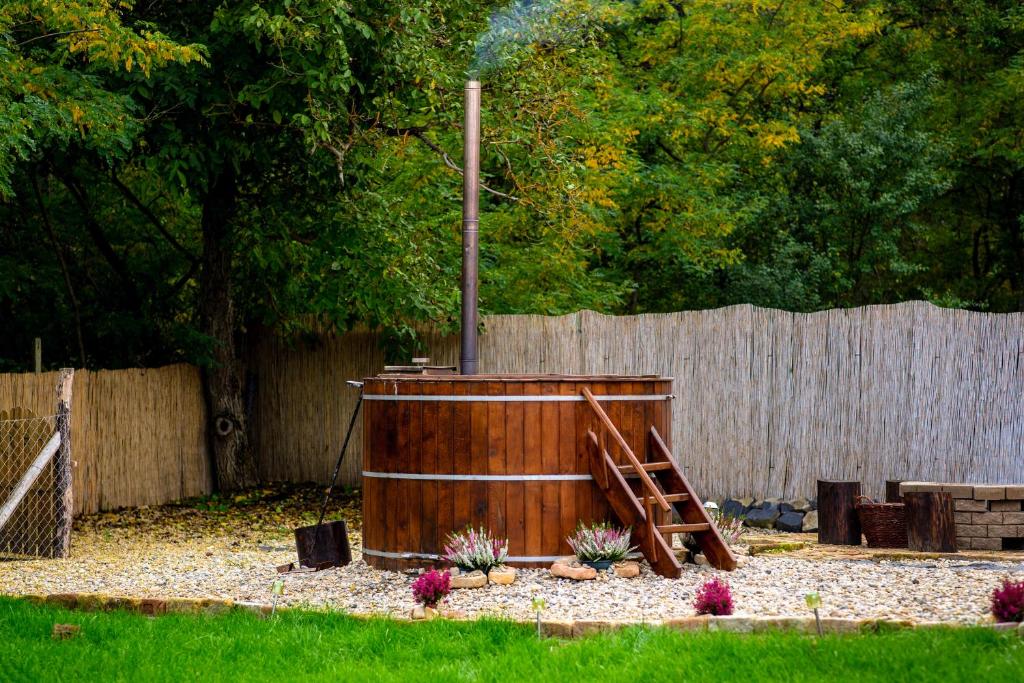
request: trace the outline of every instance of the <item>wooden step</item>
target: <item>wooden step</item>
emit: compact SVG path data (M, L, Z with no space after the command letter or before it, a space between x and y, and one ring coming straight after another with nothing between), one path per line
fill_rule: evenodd
M660 471L672 469L672 462L659 461L657 462L642 463L642 467L644 471L649 472ZM619 465L618 469L624 476L637 475L635 468L631 465Z
M689 494L685 493L667 493L662 496L667 502L672 503L683 502L689 500L690 498ZM642 502L649 502L654 503L658 500L652 496L647 496L642 499Z
M682 524L661 525L656 527L660 533L693 533L706 532L711 530L711 524L707 523L684 523Z

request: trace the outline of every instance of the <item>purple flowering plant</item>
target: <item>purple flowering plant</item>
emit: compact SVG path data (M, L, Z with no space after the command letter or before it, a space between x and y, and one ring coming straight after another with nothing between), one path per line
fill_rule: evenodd
M588 526L580 523L574 533L566 540L580 561L585 562L611 561L616 562L623 560L633 548L630 544L631 533L629 529L622 529L616 528L607 523L599 523Z
M717 616L732 615L734 608L729 584L715 577L705 582L697 591L694 603L694 608L697 615L713 615Z
M468 527L463 531L449 534L444 550L444 559L449 562L461 568L472 570L480 570L487 573L491 568L505 564L508 554L508 541L492 537L488 531L482 527L475 529Z
M1008 578L1004 578L1001 586L994 589L991 596L991 611L997 622L1024 622L1024 581L1013 582Z
M432 569L420 576L412 583L412 590L414 599L426 607L435 608L451 591L449 571L439 572Z

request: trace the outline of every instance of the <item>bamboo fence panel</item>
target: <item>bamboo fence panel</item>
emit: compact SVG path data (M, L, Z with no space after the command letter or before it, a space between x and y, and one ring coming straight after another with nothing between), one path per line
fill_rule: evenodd
M187 365L175 365L160 368L101 371L75 371L72 406L72 440L74 513L79 514L119 508L158 504L182 498L210 493L212 487L205 433L205 410L198 369ZM0 407L23 407L41 415L53 415L56 406L55 387L59 372L37 374L0 374Z

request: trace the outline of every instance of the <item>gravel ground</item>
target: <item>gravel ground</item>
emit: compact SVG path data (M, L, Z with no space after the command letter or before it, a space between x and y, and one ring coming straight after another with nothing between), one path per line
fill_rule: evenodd
M803 595L817 589L822 597L822 616L975 622L986 619L989 593L1004 576L1024 579L1024 564L1017 559L1005 562L946 560L826 560L757 554L736 571L728 574L687 564L680 580L665 580L646 570L636 580L605 577L583 583L551 578L546 570L520 570L514 585L454 591L448 606L470 616L499 615L519 619L532 618L531 601L536 595L547 600L546 619L613 619L645 621L691 616L694 591L709 575L722 575L731 584L737 615L807 616ZM296 559L288 531L290 524L307 520L270 503L277 512L268 516L178 508L175 513L141 511L122 515L102 515L76 523L72 559L0 562L0 593L17 595L80 592L136 597L204 597L269 603L271 583L278 577L274 567ZM287 575L283 604L337 608L352 612L406 615L412 606L410 575L371 569L358 558L359 533L350 533L355 558L351 566L312 574ZM264 525L245 520L264 519ZM351 504L344 515L353 517Z

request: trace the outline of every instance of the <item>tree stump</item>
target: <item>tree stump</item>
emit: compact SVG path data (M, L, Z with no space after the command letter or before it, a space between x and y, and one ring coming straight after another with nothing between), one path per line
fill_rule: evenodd
M902 497L900 494L900 484L905 480L886 480L885 485L885 503L902 503L903 501Z
M952 494L944 492L908 492L903 496L907 523L908 548L913 551L936 552L957 552Z
M852 481L837 481L817 480L818 525L818 542L823 544L854 545L861 545L861 527L855 507L855 498L861 494L860 482Z

